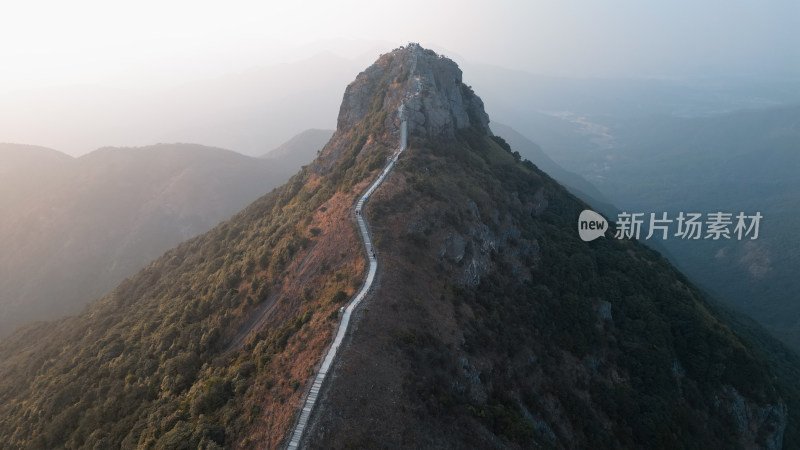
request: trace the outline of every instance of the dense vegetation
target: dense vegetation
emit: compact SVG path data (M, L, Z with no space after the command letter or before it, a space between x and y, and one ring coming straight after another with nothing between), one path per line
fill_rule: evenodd
M166 251L187 239L208 231L272 189L286 182L301 166L279 165L221 149L188 144L163 144L137 148L104 148L75 159L55 151L0 143L0 308L0 337L6 336L21 324L78 313L90 302L104 295Z
M275 377L286 383L298 382L282 374L261 375L257 385L253 376L272 372L271 359L285 351L289 338L308 322L318 310L308 307L268 332L252 337L241 351L228 355L223 353L234 329L266 299L294 254L312 240L301 219L312 210L292 208L294 182L258 201L235 219L172 250L76 318L32 327L2 342L0 442L5 446L21 446L34 448L97 447L213 448L226 444L226 436L236 436L259 415L259 406L253 397L259 388L268 390ZM327 317L330 311L324 310L316 315ZM276 394L281 402L285 391ZM293 303L300 299L281 299Z
M516 446L631 448L735 448L747 441L772 446L785 402L789 408L785 442L788 448L798 442L797 393L791 377L797 373L796 359L786 360L788 352L753 329L730 327L715 306L661 255L635 242L601 239L584 244L574 229L583 204L528 161L521 161L504 140L468 130L460 134L458 143L417 140L401 162L397 189L376 196L371 215L386 258L396 264L381 284L393 287L380 291L354 338L362 343L358 353L370 352L370 359L346 350L340 379L329 394L336 411L321 418L319 442L349 436L338 444L364 448L391 445L396 435L362 432L370 421L397 424L406 445L414 446L438 445L451 448L483 442L486 447ZM777 422L741 424L731 392L746 398L746 406ZM342 406L360 384L387 383L384 389ZM463 274L480 267L484 255L487 261L478 285L464 284ZM463 253L449 261L450 244L456 234L467 240ZM754 434L742 439L741 426L758 427ZM338 430L334 435L322 434L324 430Z
M335 155L335 164L329 169L309 165L283 186L266 195L225 223L171 250L75 318L35 325L17 332L0 345L0 448L180 448L269 447L279 444L291 423L303 387L330 338L341 305L361 283L364 263L359 252L355 229L347 218L356 190L352 188L384 163L386 149L376 138L385 135L386 111L375 101L362 122L331 142L325 152ZM265 319L249 336L238 335L260 317Z
M575 147L569 159L564 161L568 168L594 181L599 189L619 208L632 212L668 212L673 219L679 211L709 213L719 211L763 215L758 240L687 241L676 238L655 242L664 248L681 270L726 304L753 317L796 351L800 351L800 305L797 293L800 289L800 280L796 275L800 262L800 239L796 231L800 225L798 186L800 182L800 107L795 105L754 109L697 118L681 118L659 115L623 120L603 120L614 139L612 147L594 151L577 151L588 146Z

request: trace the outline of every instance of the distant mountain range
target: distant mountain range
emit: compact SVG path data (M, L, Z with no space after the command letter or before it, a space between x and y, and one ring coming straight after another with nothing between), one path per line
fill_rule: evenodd
M76 159L54 150L36 146L1 144L0 152L3 159L0 204L7 220L0 222L0 241L6 244L0 252L0 263L4 269L0 279L0 301L4 306L0 319L0 336L30 320L48 319L75 312L86 303L104 294L120 281L172 246L210 228L311 162L333 135L333 130L308 129L263 155L259 161L228 151L195 145L179 144L120 149L106 148ZM578 175L568 172L552 161L537 145L505 125L494 123L492 128L507 139L512 146L588 202L612 208L595 188Z
M589 179L621 209L640 212L669 212L673 218L681 211L709 213L717 211L763 215L758 240L685 241L675 238L661 242L681 268L704 287L729 304L755 318L787 343L800 351L800 279L795 275L800 263L800 150L800 106L782 106L770 108L742 111L704 118L678 118L667 116L650 116L614 124L610 131L614 137L613 145L604 149L583 152L582 160L576 151L574 169Z
M562 166L590 181L616 208L630 212L668 212L673 219L680 211L764 214L759 237L756 241L683 241L678 238L650 240L647 244L664 252L693 279L723 302L756 319L795 350L800 350L800 310L797 293L800 288L793 273L799 262L800 235L793 231L800 226L800 152L800 106L784 105L731 112L703 117L680 117L664 114L646 114L640 117L592 116L573 113L556 116L533 114L518 119L530 123L523 134L541 136L538 132L547 129L548 153ZM588 202L606 212L601 203Z
M173 246L213 227L265 193L285 182L300 167L281 154L271 161L249 157L221 149L188 144L162 144L138 148L103 148L76 159L47 148L0 143L0 336L31 320L47 319L78 312L87 302L102 296L121 281Z
M670 257L686 274L725 303L753 317L796 350L800 350L800 307L795 269L798 265L800 213L800 159L800 90L796 80L759 82L738 78L688 81L575 79L542 76L485 65L470 65L469 80L491 100L489 111L494 119L510 125L523 136L533 139L556 164L590 182L606 200L588 202L614 219L616 209L637 212L669 212L673 217L681 210L763 213L765 217L759 240L752 242L681 242L675 239L647 243ZM567 180L559 179L575 193L576 189Z
M0 141L35 143L55 148L72 154L106 145L142 146L157 142L192 142L229 149L247 155L258 156L306 129L333 127L343 87L360 69L362 63L329 53L321 53L295 62L258 67L237 73L166 87L127 89L98 86L65 86L39 90L0 94Z
M346 57L330 52L310 53L293 62L260 65L240 72L205 78L198 73L197 80L171 86L124 88L95 85L75 85L0 94L0 142L34 143L58 149L73 155L105 145L142 146L157 142L194 142L233 150L246 155L259 156L307 128L329 129L334 127L343 87L371 61L372 55L361 56L364 48L346 50L347 42L336 44ZM763 82L732 79L700 81L623 79L589 79L543 76L496 66L459 61L465 69L465 81L483 93L494 121L504 123L532 138L560 164L570 167L552 153L560 149L554 145L567 137L563 122L555 120L538 127L541 122L526 120L534 114L544 121L553 113L570 111L592 116L620 116L633 117L656 113L695 116L800 101L800 84L796 82Z
M565 169L554 161L541 147L509 126L494 122L490 125L493 131L507 141L509 145L523 157L533 162L542 170L567 188L574 194L591 205L598 211L610 216L616 216L617 210L607 198L596 187L581 176Z
M261 156L261 158L268 160L289 170L296 170L302 166L311 163L324 146L334 134L333 130L310 129L304 131L293 137L281 145Z

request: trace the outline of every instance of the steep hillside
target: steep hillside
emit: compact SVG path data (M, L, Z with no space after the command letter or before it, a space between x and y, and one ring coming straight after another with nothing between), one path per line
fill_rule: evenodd
M666 117L649 117L616 126L616 146L602 154L610 161L598 186L613 199L618 206L639 211L668 211L671 215L681 211L702 211L759 212L764 216L758 240L743 242L734 240L691 242L670 239L663 243L674 257L677 265L705 288L728 304L756 319L795 350L800 352L800 280L796 275L800 262L800 236L796 231L800 225L800 130L800 106L768 108L695 119L681 119Z
M509 126L493 122L491 129L506 141L513 150L519 153L521 157L531 161L541 170L549 175L565 187L572 193L592 206L597 212L601 212L609 217L616 217L618 211L604 195L593 185L579 175L566 170L555 162L543 151L541 147L524 136Z
M366 309L327 394L322 395L320 418L310 437L311 447L327 447L331 439L335 447L376 448L399 442L408 447L531 447L674 448L689 444L707 449L754 445L779 449L787 419L786 405L779 397L763 357L710 312L702 294L659 255L634 243L605 240L584 244L575 231L578 214L585 206L532 166L519 163L486 136L464 134L463 142L414 145L392 184L377 194L370 215L386 266L380 287ZM378 434L371 423L391 424Z
M683 446L706 448L757 447L780 448L789 416L783 395L791 379L776 387L762 353L737 335L724 321L715 317L703 295L656 253L633 242L604 239L584 244L576 234L577 216L585 206L530 163L520 162L502 140L491 136L480 126L458 127L432 134L429 129L417 130L396 172L371 201L368 212L383 263L380 286L363 308L362 316L321 399L305 442L312 448L375 448L399 446L416 448L531 447L673 448ZM422 77L429 96L437 96L441 80ZM441 108L422 108L427 124L441 114ZM430 55L429 67L447 67L447 62ZM796 442L796 424L792 422L789 442Z
M59 446L92 448L181 447L275 448L289 430L306 381L335 328L339 309L362 281L364 262L353 225L348 219L354 198L384 161L397 138L393 133L394 119L380 101L372 102L352 124L338 130L319 158L284 185L260 199L222 225L171 250L75 318L34 325L18 331L0 343L0 447L54 448ZM395 78L386 73L373 87L382 89ZM383 58L374 68L387 67L392 59ZM380 98L376 92L363 92L370 98ZM343 107L341 117L351 112Z
M694 280L726 304L754 318L796 351L800 350L800 308L797 301L800 282L795 274L799 263L800 238L794 230L800 226L800 152L800 106L792 105L748 110L699 118L682 118L666 115L646 115L632 119L606 118L603 122L610 139L602 146L561 142L572 150L550 153L561 157L570 153L561 164L589 179L621 209L630 212L667 212L673 218L680 212L700 212L761 213L763 217L758 240L691 240L673 239L647 243L661 245L670 255L672 261Z
M103 148L75 160L50 149L4 144L0 146L0 166L4 172L0 184L0 336L5 336L14 328L32 320L49 319L79 311L86 303L107 293L126 277L133 274L166 250L191 237L210 229L271 189L286 181L291 174L267 162L219 149L187 144L161 145L138 148Z
M761 353L717 317L703 296L659 255L634 242L600 239L587 244L576 236L577 215L586 206L531 163L521 161L503 139L491 135L482 102L463 82L456 63L413 44L383 55L346 88L334 136L315 161L288 182L216 228L171 250L77 317L21 330L0 344L0 447L276 448L285 443L303 396L339 320L339 309L363 282L366 264L352 216L353 202L384 165L399 139L398 107L404 99L410 141L395 170L365 206L380 261L377 285L354 317L354 326L324 387L302 444L312 448L525 448L539 445L552 448L780 448L783 442L798 442L794 398Z

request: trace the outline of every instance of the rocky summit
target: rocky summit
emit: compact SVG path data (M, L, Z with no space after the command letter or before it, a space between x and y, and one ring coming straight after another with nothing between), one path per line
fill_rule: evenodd
M351 128L362 119L375 101L381 101L383 107L391 110L399 106L401 101L407 96L405 103L405 113L408 119L409 133L420 136L453 139L457 131L472 127L490 135L489 118L484 109L482 100L462 81L462 73L456 63L416 44L411 44L379 57L377 61L363 72L347 87L339 114L338 129L343 130Z

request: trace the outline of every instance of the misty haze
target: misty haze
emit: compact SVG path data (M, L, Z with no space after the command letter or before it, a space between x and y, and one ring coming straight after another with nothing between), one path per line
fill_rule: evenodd
M800 6L792 2L672 2L668 4L499 2L371 3L347 1L276 6L246 1L225 5L149 2L124 7L96 1L9 6L0 35L4 70L0 74L0 448L800 448L800 255L800 26ZM699 214L706 228L716 212L760 214L759 235L736 239L734 218L724 239L681 237L675 221L668 236L626 238L627 214Z

